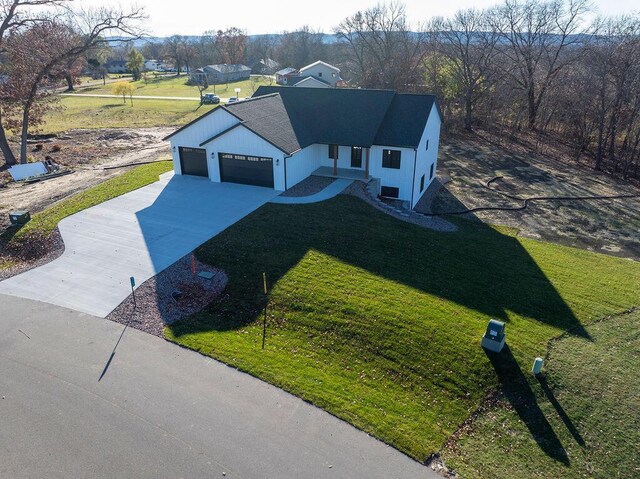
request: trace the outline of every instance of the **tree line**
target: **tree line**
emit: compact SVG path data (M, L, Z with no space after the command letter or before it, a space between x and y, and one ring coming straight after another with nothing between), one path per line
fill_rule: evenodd
M104 39L108 35L124 34L137 39L144 33L138 26L144 12L103 9L91 13L59 8L69 0L0 0L3 21L0 27L0 50L3 81L0 85L0 147L8 162L12 160L4 132L20 127L26 136L26 125L37 126L48 103L39 101L47 86L63 80L72 88L74 77L87 68L102 69L109 58L121 58L134 65L139 79L143 58L170 61L178 71L196 68L213 63L240 63L249 65L274 59L281 67L299 68L319 59L337 65L349 87L394 89L403 92L429 92L437 94L445 117L445 129L484 129L502 137L514 137L521 133L568 146L576 161L589 161L595 168L637 178L640 174L640 17L637 12L617 17L595 17L587 0L505 0L491 8L461 10L447 18L434 18L422 21L409 18L403 3L383 3L357 12L338 23L329 36L306 25L294 31L250 37L239 27L208 31L199 36L174 35L161 41L148 41L136 53L128 42L115 47ZM27 13L35 5L49 7L55 12L45 17L30 17Z

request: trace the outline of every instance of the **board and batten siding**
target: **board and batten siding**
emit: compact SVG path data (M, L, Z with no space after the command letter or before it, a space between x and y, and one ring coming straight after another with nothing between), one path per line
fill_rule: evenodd
M371 147L370 158L370 166L369 170L370 176L380 179L380 186L395 187L399 188L399 194L398 199L404 201L411 201L412 185L415 157L415 150L411 148L403 148L390 146L375 145ZM382 157L384 149L395 150L401 151L400 168L398 169L382 167Z
M434 103L426 124L417 152L415 177L413 187L414 188L412 208L416 205L431 183L436 176L437 166L437 156L439 149L439 135L441 124L441 119L437 107ZM420 192L420 182L422 175L425 175L425 182L424 189ZM434 165L433 170L434 172L432 180L429 179L430 165Z
M179 132L173 135L170 140L174 168L175 174L182 174L180 162L179 147L202 148L199 145L216 134L223 131L239 122L239 119L222 109L218 108L216 110ZM219 181L219 174L217 180L211 177L211 168L209 168L209 177L213 181Z
M326 145L312 144L295 153L286 159L286 187L290 188L308 177L317 169L321 166L321 156L323 147L327 149Z

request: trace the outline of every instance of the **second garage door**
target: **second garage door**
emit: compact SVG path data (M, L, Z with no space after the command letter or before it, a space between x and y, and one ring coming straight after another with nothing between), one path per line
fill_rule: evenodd
M273 167L273 159L264 157L242 155L223 153L219 153L221 180L222 181L274 188Z

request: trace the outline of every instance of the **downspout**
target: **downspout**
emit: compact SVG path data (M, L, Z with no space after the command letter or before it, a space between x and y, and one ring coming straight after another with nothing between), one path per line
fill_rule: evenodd
M413 203L415 187L415 179L417 160L417 150L418 149L414 148L414 167L413 172L412 189L411 200L410 209L413 209Z
M287 189L287 158L289 158L293 155L284 155L283 158L284 170L284 174L285 192Z

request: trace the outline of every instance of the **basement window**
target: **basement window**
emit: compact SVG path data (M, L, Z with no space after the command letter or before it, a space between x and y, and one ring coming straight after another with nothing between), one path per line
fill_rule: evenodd
M424 189L425 179L425 174L423 174L420 181L420 191L421 193Z
M430 181L433 177L434 173L434 168L435 164L433 162L430 167Z
M381 186L381 191L380 195L384 197L391 198L398 198L399 196L399 188L397 187Z
M429 148L429 141L427 138L426 143L426 148L424 149L428 150Z
M393 150L383 149L382 168L387 168L400 169L401 159L401 150Z

